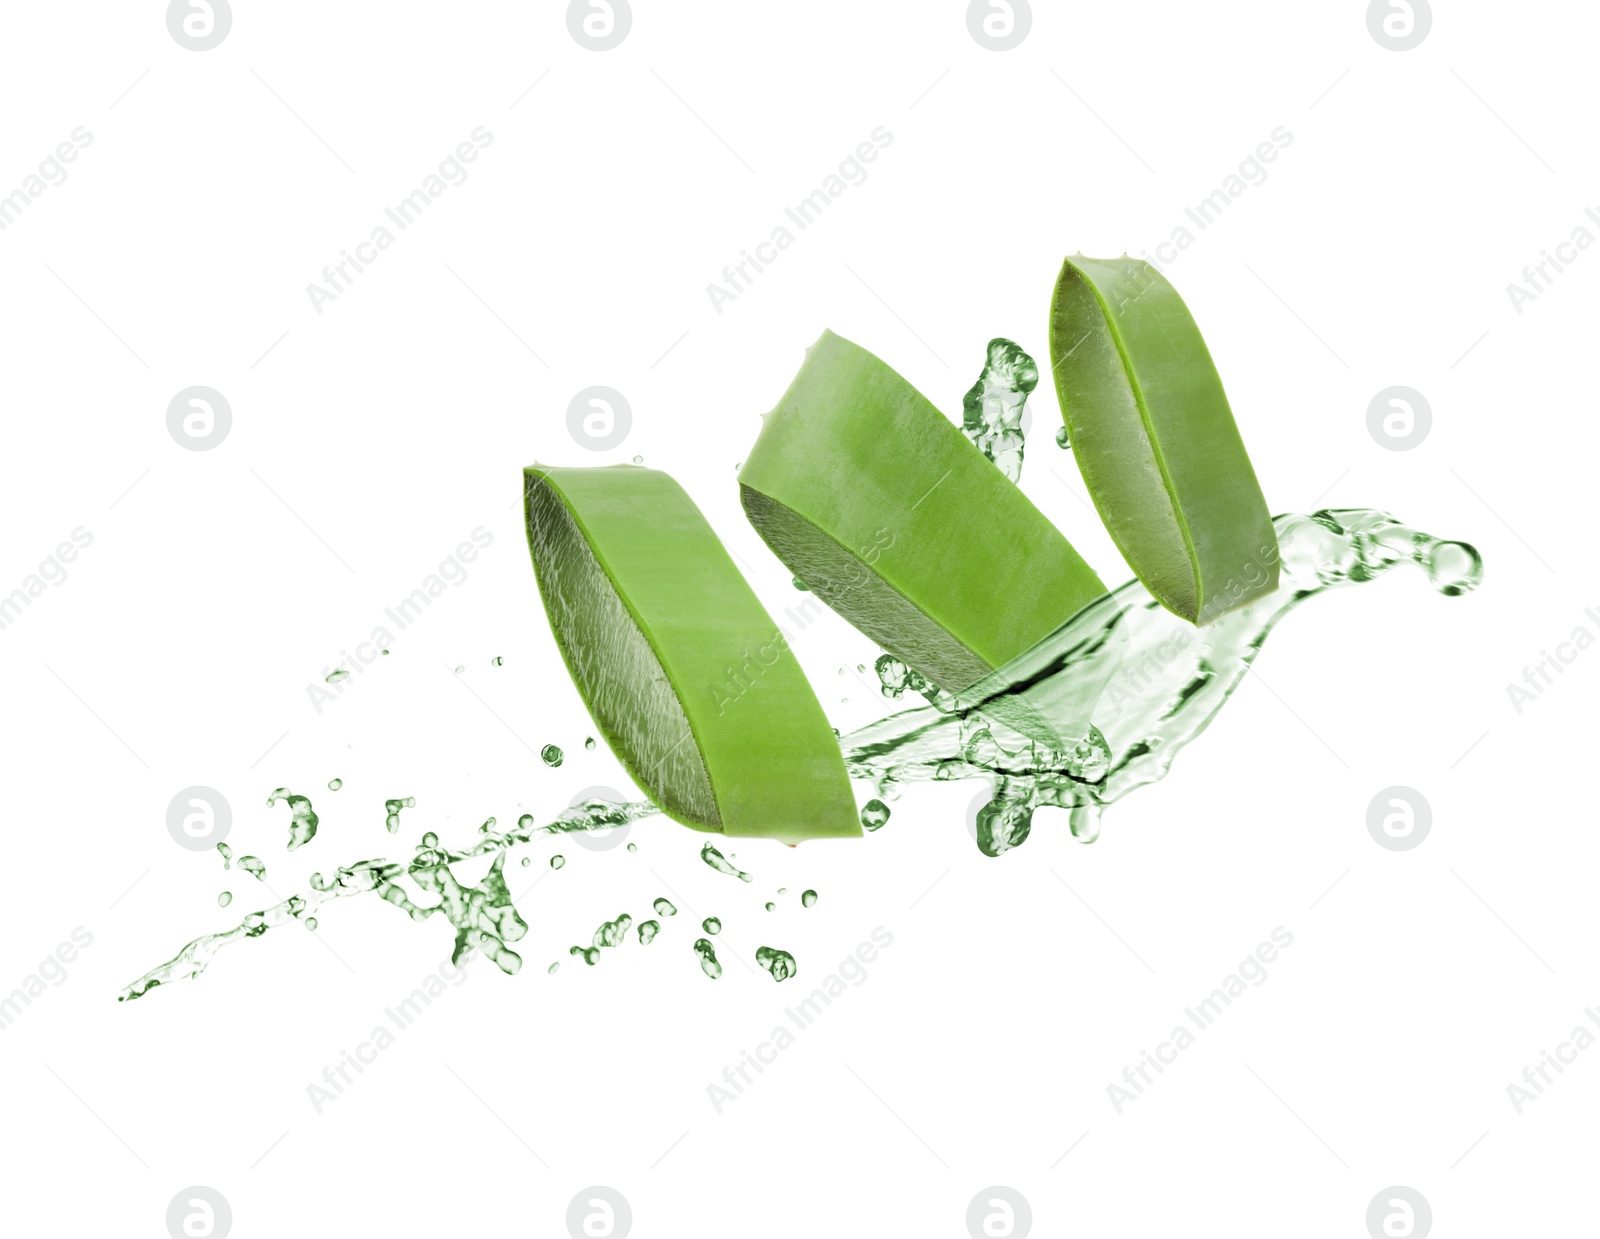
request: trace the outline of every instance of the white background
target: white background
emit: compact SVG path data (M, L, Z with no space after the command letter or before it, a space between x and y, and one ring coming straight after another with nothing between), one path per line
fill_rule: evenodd
M7 854L0 993L20 984L79 925L94 939L0 1037L8 1233L159 1236L178 1189L206 1184L231 1202L235 1235L467 1232L560 1235L573 1193L603 1183L628 1198L635 1235L963 1235L973 1194L1004 1184L1031 1202L1034 1233L1365 1236L1368 1201L1394 1183L1425 1195L1439 1236L1572 1233L1591 1195L1600 1052L1584 1054L1518 1115L1505 1089L1598 1003L1591 704L1600 652L1587 651L1519 715L1505 689L1600 606L1592 545L1594 250L1517 313L1505 288L1600 205L1592 129L1592 7L1439 4L1425 42L1400 54L1369 36L1363 5L1042 4L1015 51L980 48L958 3L645 4L620 47L595 53L568 36L564 4L236 3L231 34L213 51L184 50L143 3L7 6L0 48L0 194L18 187L78 125L94 140L0 235L0 344L6 405L0 594L18 587L80 525L94 541L1 635ZM271 899L167 835L166 805L181 787L210 785L232 804L234 848L260 854L275 892L362 856L404 854L424 828L464 841L486 816L553 815L586 785L628 785L591 730L546 629L519 523L520 467L645 459L693 494L775 615L799 596L739 511L733 470L821 329L857 339L953 414L995 334L1045 356L1047 295L1063 254L1150 250L1280 125L1294 141L1168 271L1204 330L1274 511L1371 505L1484 552L1483 590L1445 600L1412 571L1319 599L1285 623L1227 709L1163 782L1114 807L1091 848L1043 813L1022 850L985 860L963 828L975 784L914 790L860 843L738 847L749 888L699 864L699 837L659 817L634 827L638 853L527 848L525 970L508 979L480 962L320 1115L306 1089L447 956L450 930L365 899L230 949L203 978L118 1006L117 989L191 939ZM1048 383L1038 391L1023 487L1112 583L1127 573L1084 503ZM736 1101L716 1114L706 1089L878 925L894 945ZM1295 942L1199 1042L1119 1115L1106 1090L1279 925ZM856 185L720 315L705 289L881 125L894 139ZM320 315L305 289L481 125L494 139L455 186ZM319 714L306 691L480 526L494 541L430 610ZM794 643L835 724L848 731L891 708L852 673L878 651L831 614ZM647 950L633 943L585 969L565 948L671 887L684 911ZM635 421L625 444L596 455L567 435L568 400L595 383L624 392ZM1394 783L1427 797L1434 828L1415 851L1387 852L1366 831L1368 801ZM1426 394L1434 426L1414 451L1387 451L1367 433L1367 402L1394 383ZM225 394L234 424L220 447L187 452L166 431L167 402L194 383ZM323 820L318 841L290 857L276 785L310 793ZM721 982L696 971L690 910L725 920ZM747 961L764 941L793 950L802 972L779 990ZM383 799L415 795L399 840L382 832Z

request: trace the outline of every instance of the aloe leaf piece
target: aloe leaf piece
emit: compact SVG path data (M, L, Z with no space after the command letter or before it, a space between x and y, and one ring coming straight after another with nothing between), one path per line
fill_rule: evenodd
M863 833L836 737L788 644L694 504L667 473L628 465L571 469L534 466L523 471L526 525L537 582L558 647L597 727L635 781L667 816L698 830L786 841Z
M742 503L754 527L787 567L818 597L889 652L939 686L954 692L970 685L1042 639L1106 588L1062 535L949 419L884 362L848 340L825 330L775 409L769 413L739 475Z
M1079 255L1064 262L1050 308L1050 342L1056 387L1071 446L1095 506L1133 571L1163 606L1193 623L1205 623L1278 587L1278 546L1270 515L1214 365L1192 316L1172 285L1150 265L1138 259L1089 259Z

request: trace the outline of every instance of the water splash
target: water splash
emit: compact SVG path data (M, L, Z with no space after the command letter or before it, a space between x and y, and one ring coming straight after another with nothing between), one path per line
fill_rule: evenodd
M991 778L995 795L979 815L979 845L987 855L998 855L1026 840L1035 808L1047 805L1068 809L1072 834L1085 843L1097 838L1102 808L1165 776L1177 754L1204 730L1247 673L1267 636L1286 613L1330 588L1372 581L1400 564L1418 564L1436 589L1449 597L1470 592L1482 579L1482 560L1471 545L1434 538L1377 511L1352 509L1280 516L1275 521L1281 556L1281 588L1198 629L1164 610L1136 580L1091 603L1038 645L957 696L925 686L931 704L862 728L842 740L849 772L890 795L905 781ZM895 670L891 682L910 688Z
M963 432L1013 482L1020 480L1024 453L1024 436L1021 424L1027 398L1040 381L1038 367L1030 356L1012 341L997 337L988 344L985 366L977 381L963 398Z
M292 814L287 850L293 851L311 841L316 835L320 819L314 810L311 802L307 797L295 794L285 787L279 787L269 794L266 803L269 808L281 801L286 802ZM336 779L328 785L336 791L341 781Z
M118 1001L136 1000L163 984L201 976L220 951L238 941L258 937L271 929L302 918L311 926L310 912L334 900L373 893L406 913L413 922L423 922L440 913L457 929L454 962L461 963L472 949L480 950L506 973L518 971L522 960L504 944L524 937L528 929L513 906L502 873L506 852L536 836L613 828L620 821L636 821L659 811L649 803L638 802L620 805L605 803L602 811L590 816L577 807L567 809L553 822L540 826L525 814L516 828L501 834L480 835L470 847L458 850L424 845L408 863L379 858L358 861L337 870L331 881L318 873L310 876L310 891L251 914L231 929L201 936L186 944L176 955L127 985L118 995ZM489 874L477 887L460 885L448 866L477 857L494 857ZM437 900L429 906L416 904L399 882L408 877L424 895Z

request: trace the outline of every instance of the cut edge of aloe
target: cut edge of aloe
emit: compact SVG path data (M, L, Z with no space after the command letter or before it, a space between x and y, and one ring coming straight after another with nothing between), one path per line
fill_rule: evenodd
M535 464L524 469L525 520L535 577L559 653L600 734L635 782L664 814L693 829L736 837L770 837L793 843L812 838L861 836L862 830L837 738L785 640L693 503L668 475L631 466L610 466L657 479L670 499L651 526L657 535L676 520L699 544L683 541L684 554L696 554L696 578L736 594L736 603L765 622L746 635L780 651L772 666L782 670L750 691L780 695L784 745L772 753L729 752L730 731L724 729L712 757L705 747L719 727L760 730L763 713L772 709L765 697L753 697L735 723L721 724L722 712L692 701L685 690L683 659L664 647L674 642L727 639L727 628L710 615L698 633L678 615L665 622L677 635L663 643L617 574L580 507L562 487L560 474L578 472ZM805 770L778 767L756 768L797 756ZM697 696L716 698L718 686L706 681ZM719 658L690 658L707 667Z
M1065 259L1051 301L1049 333L1054 381L1069 440L1091 498L1111 538L1138 577L1164 607L1192 623L1204 624L1278 587L1277 541L1270 514L1203 336L1176 289L1152 265L1136 259L1087 259L1082 254ZM1114 310L1106 286L1138 280L1143 287ZM1201 461L1220 463L1224 480L1201 476ZM1147 518L1157 511L1171 518L1165 529ZM1127 312L1143 300L1137 319ZM1130 331L1145 337L1131 345Z
M952 691L964 689L1033 645L1105 590L1104 584L1063 535L948 417L887 363L856 343L825 330L811 348L777 405L769 412L740 472L741 502L756 531L798 579L845 620L932 682Z

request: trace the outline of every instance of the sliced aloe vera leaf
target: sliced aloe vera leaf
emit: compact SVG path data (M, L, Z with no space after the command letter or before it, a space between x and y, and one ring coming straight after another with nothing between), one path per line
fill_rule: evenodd
M739 475L743 508L761 536L798 579L844 618L910 667L945 689L959 691L1029 648L1106 588L1056 528L951 421L882 360L827 330L808 351L802 367L764 426Z
M863 833L836 737L785 639L685 491L666 473L628 465L572 469L535 466L524 470L525 515L536 580L560 651L598 729L636 782L665 814L692 828L730 835L798 840Z
M1138 259L1092 260L1079 255L1064 262L1051 305L1050 342L1056 387L1071 446L1095 506L1133 571L1163 606L1191 622L1205 623L1278 587L1278 547L1270 515L1214 365L1192 316L1172 285L1150 265Z

